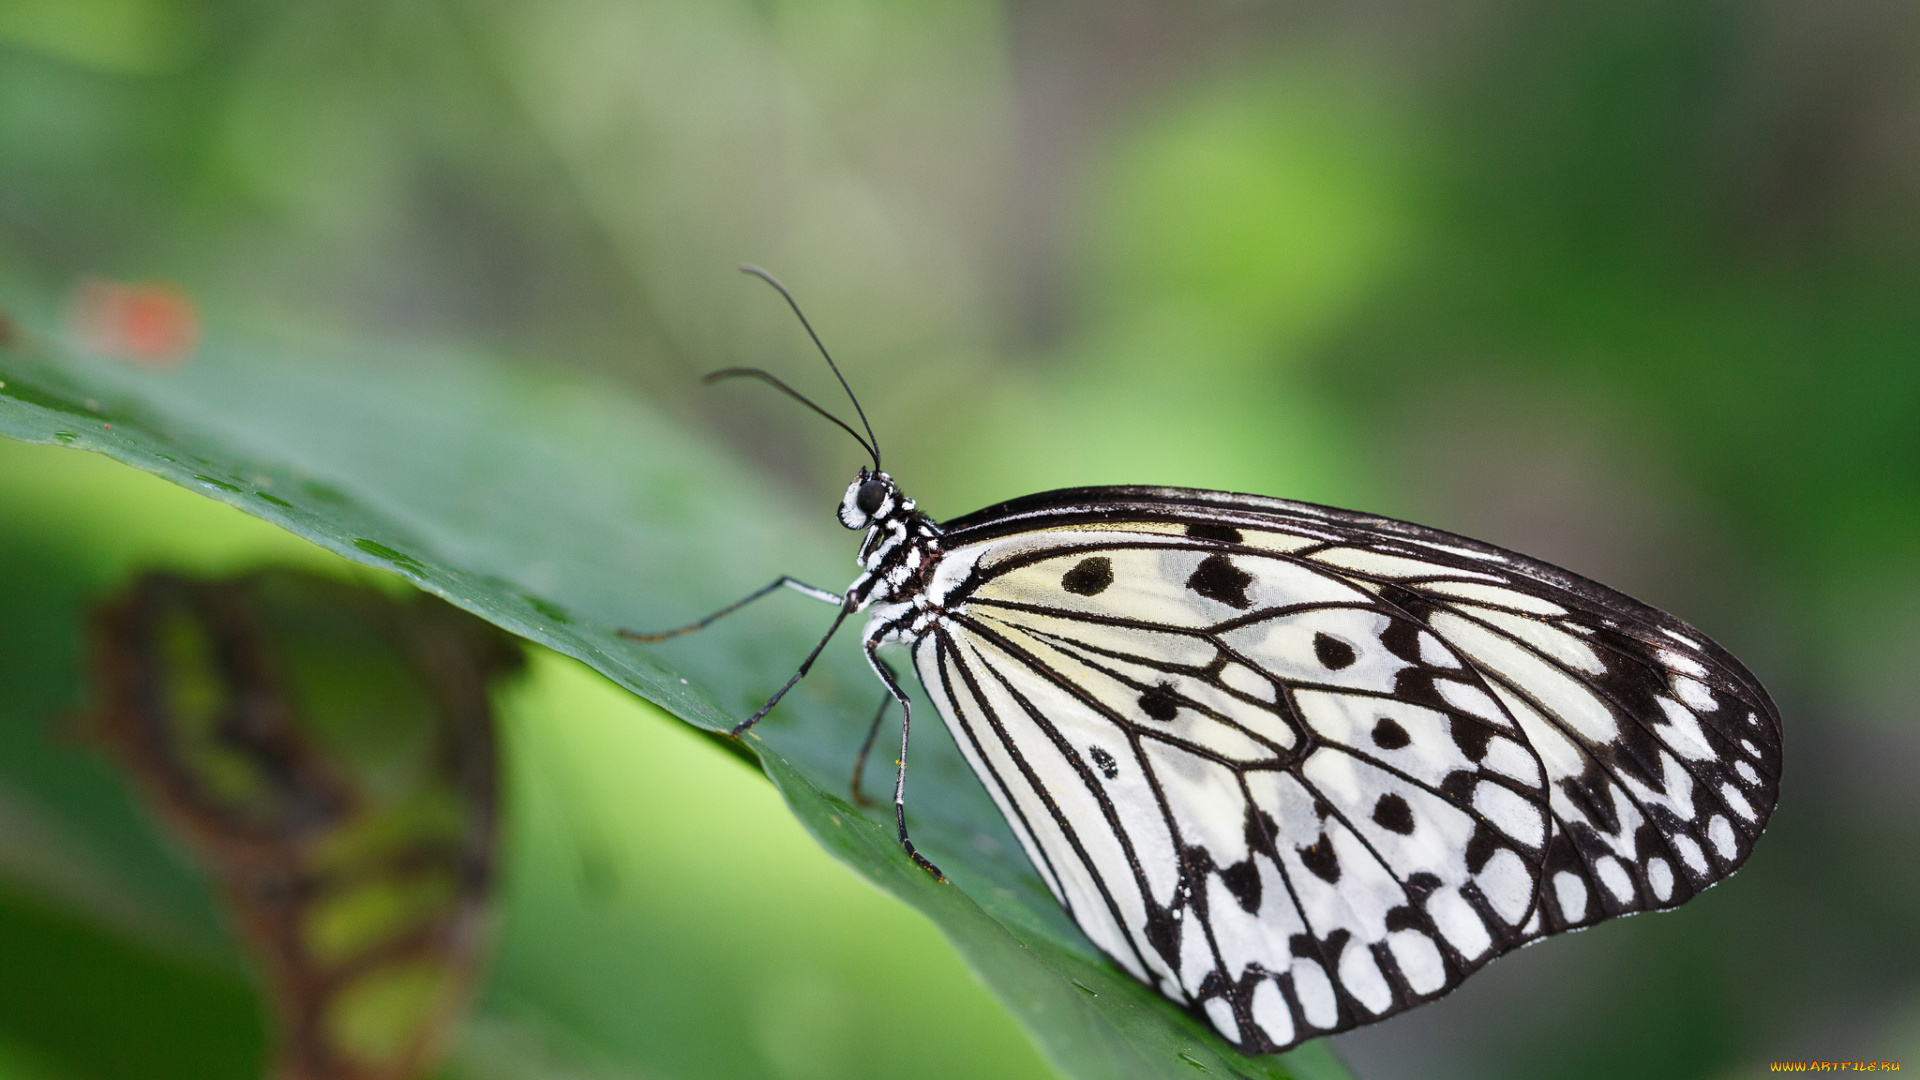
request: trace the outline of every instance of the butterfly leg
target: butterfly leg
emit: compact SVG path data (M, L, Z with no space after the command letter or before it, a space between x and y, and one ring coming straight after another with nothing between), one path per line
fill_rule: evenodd
M909 837L904 814L904 786L911 713L910 703L891 668L877 654L878 641L869 638L863 645L871 667L884 684L892 698L900 703L903 713L901 747L897 768L894 802L899 841L915 864L934 875L937 880L945 881L944 873L918 852Z
M844 597L806 584L785 575L747 596L693 623L666 631L650 633L621 629L616 630L617 636L643 642L659 642L700 630L727 615L783 587L789 588L813 599L844 606Z
M866 762L876 738L888 707L893 700L891 692L883 692L878 709L855 758L850 789L853 803L864 808L873 804L862 792L862 779Z
M808 655L795 673L762 707L746 720L730 729L729 734L736 739L760 721L809 671L814 662L851 612L851 608L843 603L839 612L824 636Z

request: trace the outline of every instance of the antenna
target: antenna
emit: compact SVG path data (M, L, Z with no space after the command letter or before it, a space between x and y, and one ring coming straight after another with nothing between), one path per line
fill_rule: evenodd
M854 405L858 416L867 433L867 440L859 440L858 434L854 435L867 449L873 458L876 472L880 471L880 456L876 437L856 397L828 351L787 288L767 271L751 264L743 264L738 267L740 271L760 278L779 292L798 318ZM816 405L762 372L760 376L839 424L853 434L851 429ZM745 375L745 369L728 369Z
M844 430L864 448L874 460L875 472L879 472L879 456L873 447L847 424L766 371L755 368L729 368L712 372L700 378L703 384L709 384L726 379L743 377L754 378L767 383L813 410Z

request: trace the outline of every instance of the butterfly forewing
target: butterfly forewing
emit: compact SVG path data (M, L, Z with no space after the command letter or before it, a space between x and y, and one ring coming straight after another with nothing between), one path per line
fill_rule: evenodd
M1198 1006L1230 1041L1267 1052L1379 1018L1445 992L1492 958L1535 937L1629 912L1675 905L1737 868L1766 823L1779 773L1779 720L1763 691L1736 661L1676 619L1564 571L1442 532L1305 504L1171 489L1106 488L1036 495L949 523L935 592L946 617L916 641L915 665L934 702L1051 889L1100 949L1176 1001Z

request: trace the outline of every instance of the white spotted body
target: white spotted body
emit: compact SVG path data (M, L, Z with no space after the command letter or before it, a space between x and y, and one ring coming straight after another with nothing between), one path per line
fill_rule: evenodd
M1735 659L1679 620L1563 570L1459 537L1386 519L1275 499L1166 488L1098 488L1033 495L938 526L881 473L862 470L840 505L841 523L867 533L842 610L870 612L863 638L883 680L893 683L872 648L903 645L961 751L999 806L1042 879L1093 942L1130 974L1201 1014L1246 1052L1272 1052L1385 1017L1445 993L1492 958L1543 936L1633 912L1673 907L1736 870L1752 849L1776 800L1781 758L1779 716L1761 686Z

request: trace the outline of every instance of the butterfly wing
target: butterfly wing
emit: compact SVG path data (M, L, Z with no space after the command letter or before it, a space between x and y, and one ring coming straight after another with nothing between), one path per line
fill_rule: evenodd
M1677 619L1557 568L1432 529L1287 501L1158 488L1099 488L1036 495L949 523L934 591L949 617L915 643L921 681L1051 889L1091 938L1139 979L1204 1012L1225 1037L1250 1051L1265 1052L1381 1018L1446 992L1491 958L1539 936L1639 910L1673 907L1738 867L1773 806L1779 771L1779 719L1763 690L1737 661Z

